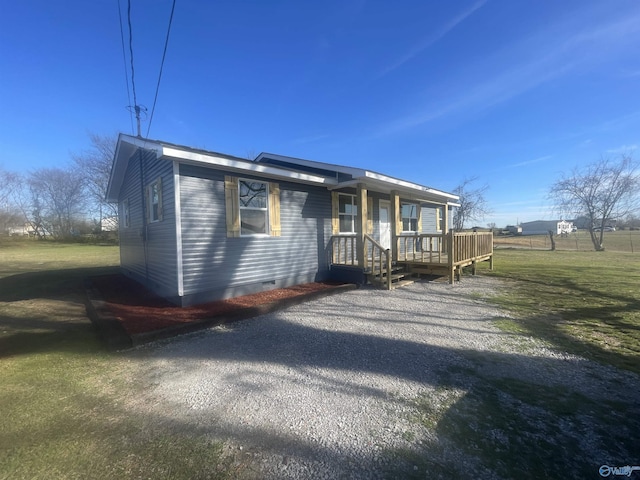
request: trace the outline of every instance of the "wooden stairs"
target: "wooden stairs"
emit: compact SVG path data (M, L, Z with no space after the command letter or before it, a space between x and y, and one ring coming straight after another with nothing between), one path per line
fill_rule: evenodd
M387 289L388 285L388 279L390 276L390 287L393 289L408 285L414 282L413 274L409 272L405 266L399 265L394 262L389 273L384 266L380 269L376 269L376 273L369 271L365 271L367 278L367 282L377 287Z

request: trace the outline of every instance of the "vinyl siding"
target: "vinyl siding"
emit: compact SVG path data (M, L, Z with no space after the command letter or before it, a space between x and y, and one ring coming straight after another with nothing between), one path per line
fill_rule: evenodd
M120 229L120 242L121 266L125 272L143 283L159 295L174 299L178 296L177 279L175 211L172 162L164 159L156 160L154 152L143 152L132 157L129 161L120 199L120 219L123 223L122 202L128 198L130 214L130 227ZM144 200L146 186L158 179L161 178L162 190L162 221L147 223Z
M328 273L327 257L325 249L331 233L331 204L329 191L322 188L283 182L279 182L280 198L281 237L268 236L227 238L226 231L224 185L224 172L180 164L180 192L182 231L182 253L184 292L185 296L192 296L198 301L208 299L225 298L248 292L290 285L325 278Z

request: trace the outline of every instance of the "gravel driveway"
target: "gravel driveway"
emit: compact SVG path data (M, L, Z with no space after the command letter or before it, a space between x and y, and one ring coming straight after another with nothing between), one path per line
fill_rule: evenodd
M481 367L484 375L518 378L534 383L568 386L594 399L623 382L631 382L630 395L638 391L638 377L552 351L529 339L500 332L491 321L506 314L478 299L502 287L499 280L477 276L452 286L442 283L417 283L391 292L369 289L360 289L295 306L285 310L138 349L146 360L143 381L150 385L143 403L153 404L173 422L225 441L231 452L249 465L245 473L260 478L382 478L409 471L425 479L429 474L410 462L411 455L397 456L398 451L410 452L438 442L437 432L415 421L415 398L422 397L444 407L463 397L473 377L464 372ZM496 474L453 448L432 448L433 462L443 465L456 465L489 479ZM620 391L620 400L633 402L625 393Z

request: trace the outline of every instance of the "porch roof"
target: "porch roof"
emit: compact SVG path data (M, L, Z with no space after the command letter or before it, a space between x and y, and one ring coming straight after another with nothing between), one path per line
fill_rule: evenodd
M392 191L398 191L403 198L418 201L440 203L458 207L459 196L446 192L369 170L360 168L326 163L267 153L261 153L254 162L263 163L272 163L289 168L294 168L309 172L321 172L325 175L331 175L341 180L336 184L327 187L331 190L353 187L363 183L368 190L389 194Z

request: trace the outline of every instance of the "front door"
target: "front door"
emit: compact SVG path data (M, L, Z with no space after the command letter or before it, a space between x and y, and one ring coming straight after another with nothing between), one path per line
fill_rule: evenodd
M389 249L391 246L391 226L389 218L390 208L390 202L384 201L380 201L379 206L379 218L380 238L379 242L385 249Z

